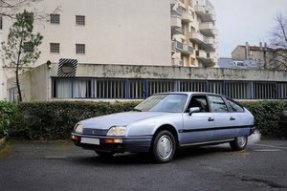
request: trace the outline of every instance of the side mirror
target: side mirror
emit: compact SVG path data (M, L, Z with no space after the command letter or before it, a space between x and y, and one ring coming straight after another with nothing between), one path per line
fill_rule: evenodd
M189 114L191 117L192 113L200 112L200 107L191 107L189 110Z

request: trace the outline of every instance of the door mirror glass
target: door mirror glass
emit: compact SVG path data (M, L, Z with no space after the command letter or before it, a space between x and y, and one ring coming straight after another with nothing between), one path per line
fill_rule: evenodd
M191 107L189 110L189 115L192 115L192 113L200 112L200 107Z

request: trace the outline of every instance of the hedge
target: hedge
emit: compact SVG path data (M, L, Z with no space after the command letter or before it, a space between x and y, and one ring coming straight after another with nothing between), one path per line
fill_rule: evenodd
M14 135L19 136L26 139L49 139L47 140L56 139L64 139L69 138L71 132L74 126L78 121L89 118L102 115L119 112L128 111L132 109L138 102L117 102L113 103L105 102L71 102L64 101L60 102L49 102L27 103L21 103L19 106L20 110L24 113L25 117L24 124L22 129L18 129Z
M84 101L80 102L75 102L61 101L59 102L49 102L27 103L22 103L18 105L19 109L23 112L24 116L23 125L21 126L17 125L13 128L10 129L11 136L21 137L22 138L36 140L43 139L47 140L60 139L68 139L75 124L79 121L88 118L113 113L131 110L138 102L116 102L112 103L106 102L88 102ZM254 101L250 102L241 102L241 104L248 108L254 115L257 123L257 128L262 135L273 137L287 137L287 127L280 128L279 123L279 116L281 112L287 108L287 102L281 101L263 101L257 102Z
M257 128L263 136L273 137L286 138L287 138L287 126L285 127L280 127L279 123L280 119L280 115L283 111L287 110L287 102L285 101L261 101L257 102L251 101L253 102L241 102L241 104L248 108L255 117L256 122L256 126Z
M23 123L23 115L15 104L7 102L8 101L0 101L0 138L7 136L10 130L13 128L21 127Z

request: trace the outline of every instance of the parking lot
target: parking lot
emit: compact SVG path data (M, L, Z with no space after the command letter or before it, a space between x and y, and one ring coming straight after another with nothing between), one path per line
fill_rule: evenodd
M287 157L287 140L265 140L249 145L244 152L232 152L228 144L213 146L196 148L180 151L172 162L165 164L154 164L148 156L140 154L121 154L116 156L111 159L105 159L98 157L95 153L76 147L70 142L52 142L48 143L36 142L22 142L10 143L10 153L0 159L0 190L5 191L64 190L70 191L77 190L173 190L179 191L184 190L287 190L287 165L286 161Z

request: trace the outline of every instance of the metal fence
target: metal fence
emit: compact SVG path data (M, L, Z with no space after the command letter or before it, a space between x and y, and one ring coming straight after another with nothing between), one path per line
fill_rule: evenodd
M223 80L219 81L205 80L180 80L168 79L164 80L148 79L116 79L108 78L110 79L98 78L64 78L56 77L52 79L52 98L79 98L102 99L143 99L155 93L163 92L180 91L212 92L222 94L235 99L287 99L287 82L278 82L238 81L227 81Z

